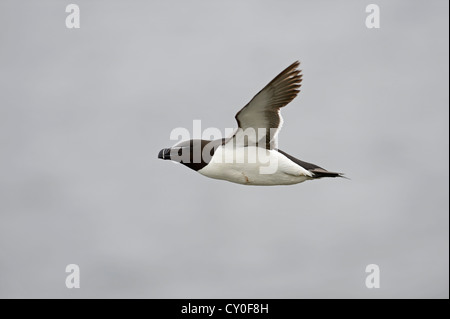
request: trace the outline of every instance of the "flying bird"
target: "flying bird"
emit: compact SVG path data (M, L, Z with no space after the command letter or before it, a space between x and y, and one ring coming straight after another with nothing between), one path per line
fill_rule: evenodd
M193 139L180 142L169 148L162 149L158 154L158 158L178 162L208 177L246 185L289 185L326 177L344 177L342 173L331 172L316 165L298 159L277 148L277 136L283 122L280 112L280 109L288 104L298 95L302 80L301 70L297 69L300 64L297 60L278 75L257 94L235 116L238 126L234 133L231 137L214 140Z

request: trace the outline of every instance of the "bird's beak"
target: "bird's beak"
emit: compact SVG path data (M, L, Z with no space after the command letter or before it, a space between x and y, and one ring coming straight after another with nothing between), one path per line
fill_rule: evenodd
M163 149L159 152L158 157L160 159L166 160L170 160L171 158L170 154L171 150L170 148L165 148Z

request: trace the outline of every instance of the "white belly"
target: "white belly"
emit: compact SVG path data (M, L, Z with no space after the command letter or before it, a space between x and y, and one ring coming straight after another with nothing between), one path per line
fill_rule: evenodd
M267 150L255 147L242 147L234 148L219 146L216 150L209 164L197 172L211 178L226 180L231 182L248 185L287 185L300 183L312 177L311 173L290 160L282 154L274 150Z

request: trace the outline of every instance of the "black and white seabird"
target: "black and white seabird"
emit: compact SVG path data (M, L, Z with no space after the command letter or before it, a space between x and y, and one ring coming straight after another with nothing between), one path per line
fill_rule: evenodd
M302 80L301 70L297 70L300 64L297 60L277 76L257 94L253 98L250 102L239 111L235 117L239 127L230 138L214 140L213 141L198 139L183 141L170 148L161 149L157 158L178 162L208 177L246 185L288 185L300 183L304 181L328 177L343 177L343 173L330 172L316 165L302 161L284 152L277 147L277 134L281 128L283 120L280 114L280 109L289 103L298 95Z

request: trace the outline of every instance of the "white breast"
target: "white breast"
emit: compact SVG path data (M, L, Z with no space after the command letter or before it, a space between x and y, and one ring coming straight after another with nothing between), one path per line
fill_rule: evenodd
M256 147L234 147L220 146L216 150L209 164L197 172L210 178L221 179L236 183L250 185L288 185L302 182L313 176L311 173L290 160L285 156L275 150L268 150Z

